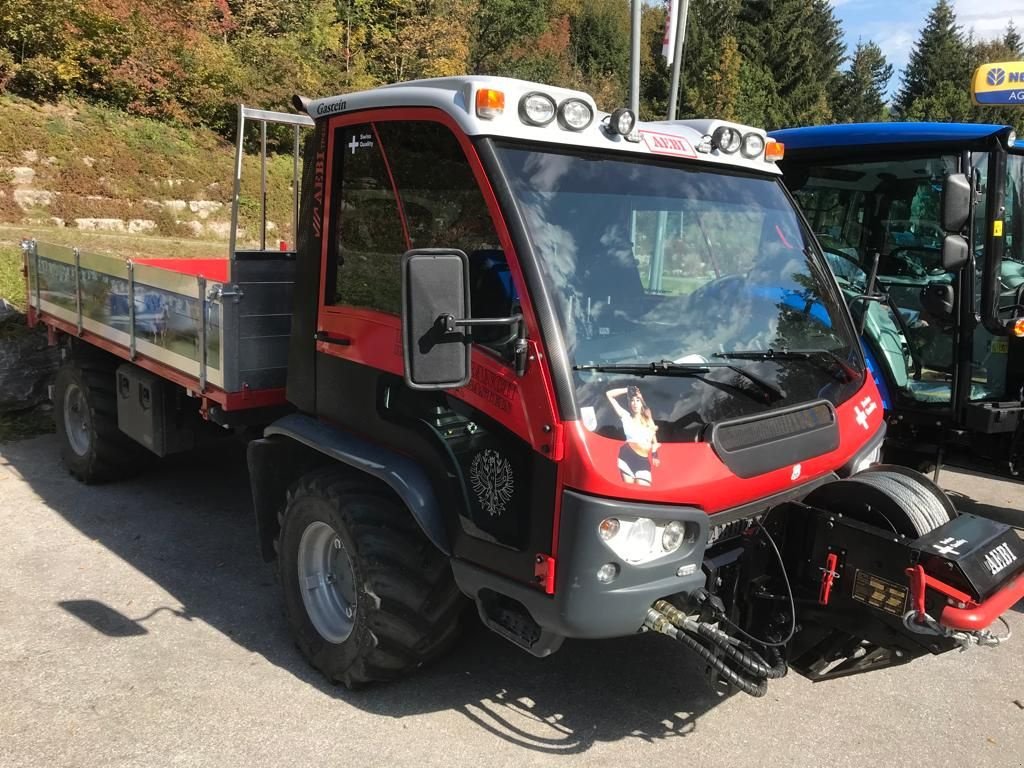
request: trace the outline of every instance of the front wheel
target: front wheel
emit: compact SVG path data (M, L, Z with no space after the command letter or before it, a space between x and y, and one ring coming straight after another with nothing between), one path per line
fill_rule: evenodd
M401 677L443 653L457 637L463 600L453 580L447 559L422 535L408 511L389 495L357 477L333 468L309 474L292 487L282 517L278 546L278 566L287 616L300 651L329 679L351 687Z

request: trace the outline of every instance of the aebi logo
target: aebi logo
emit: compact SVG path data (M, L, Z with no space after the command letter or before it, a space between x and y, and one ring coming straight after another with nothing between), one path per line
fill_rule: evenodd
M984 561L993 576L997 574L1009 566L1018 559L1016 554L1012 551L1007 543L1002 543L985 555Z
M692 158L697 157L690 143L684 138L672 135L648 131L640 131L641 136L649 151L653 153Z

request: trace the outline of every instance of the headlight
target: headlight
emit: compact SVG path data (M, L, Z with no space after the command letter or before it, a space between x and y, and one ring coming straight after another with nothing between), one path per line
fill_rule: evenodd
M593 119L594 115L593 111L587 103L577 98L570 98L562 102L558 108L559 123L565 128L575 131L580 131L589 126Z
M736 129L726 126L721 126L716 129L712 135L712 144L721 151L727 154L732 154L739 150L742 142L741 134Z
M679 521L656 521L649 518L639 517L635 518L607 518L598 525L598 535L614 554L626 563L637 564L649 562L676 552L687 542L693 542L696 535L696 527Z
M554 100L546 94L534 92L526 94L520 101L519 109L521 120L526 123L536 126L544 126L550 123L555 117L556 107Z
M632 110L625 108L617 108L611 115L609 119L609 128L612 132L622 136L627 136L632 132L636 122L636 117Z
M747 158L752 159L760 156L765 148L765 139L760 134L754 133L749 133L744 135L742 141L741 154Z

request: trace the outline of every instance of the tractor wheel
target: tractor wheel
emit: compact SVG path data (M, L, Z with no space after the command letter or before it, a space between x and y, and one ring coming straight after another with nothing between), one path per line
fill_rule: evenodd
M834 510L858 520L891 529L895 532L911 538L917 538L937 528L957 516L957 511L943 491L928 478L910 469L891 465L879 465L841 481L827 484L815 489L806 499L807 503L826 509Z
M61 456L70 473L82 482L89 484L119 479L137 473L149 452L118 429L114 370L107 367L86 365L72 359L62 366L56 376L54 398L54 415L56 431L61 441Z
M425 538L407 510L394 497L363 479L330 467L304 476L289 492L278 541L278 573L284 592L285 610L299 649L329 680L354 688L370 682L394 679L412 671L442 654L457 637L463 598L455 585L447 559Z

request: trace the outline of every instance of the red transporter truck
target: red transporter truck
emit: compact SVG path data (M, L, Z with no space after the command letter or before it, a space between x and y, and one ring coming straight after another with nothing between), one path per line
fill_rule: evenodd
M883 414L840 291L774 166L780 150L759 130L715 120L638 124L629 109L603 115L585 93L512 80L469 76L409 83L295 105L310 117L241 110L242 121L275 122L308 129L295 251L244 250L234 247L225 262L118 260L35 243L26 244L32 323L45 323L68 353L56 385L55 409L65 462L82 481L104 480L135 464L140 442L159 456L189 447L204 430L266 425L248 448L254 507L264 557L277 560L289 620L301 651L329 678L351 686L401 676L444 651L456 635L466 595L488 627L535 656L551 654L568 638L607 638L657 630L701 655L718 679L756 696L788 666L818 680L904 662L923 654L998 639L986 628L1024 594L1024 543L1015 528L956 512L941 490L908 469L875 466L884 431Z

